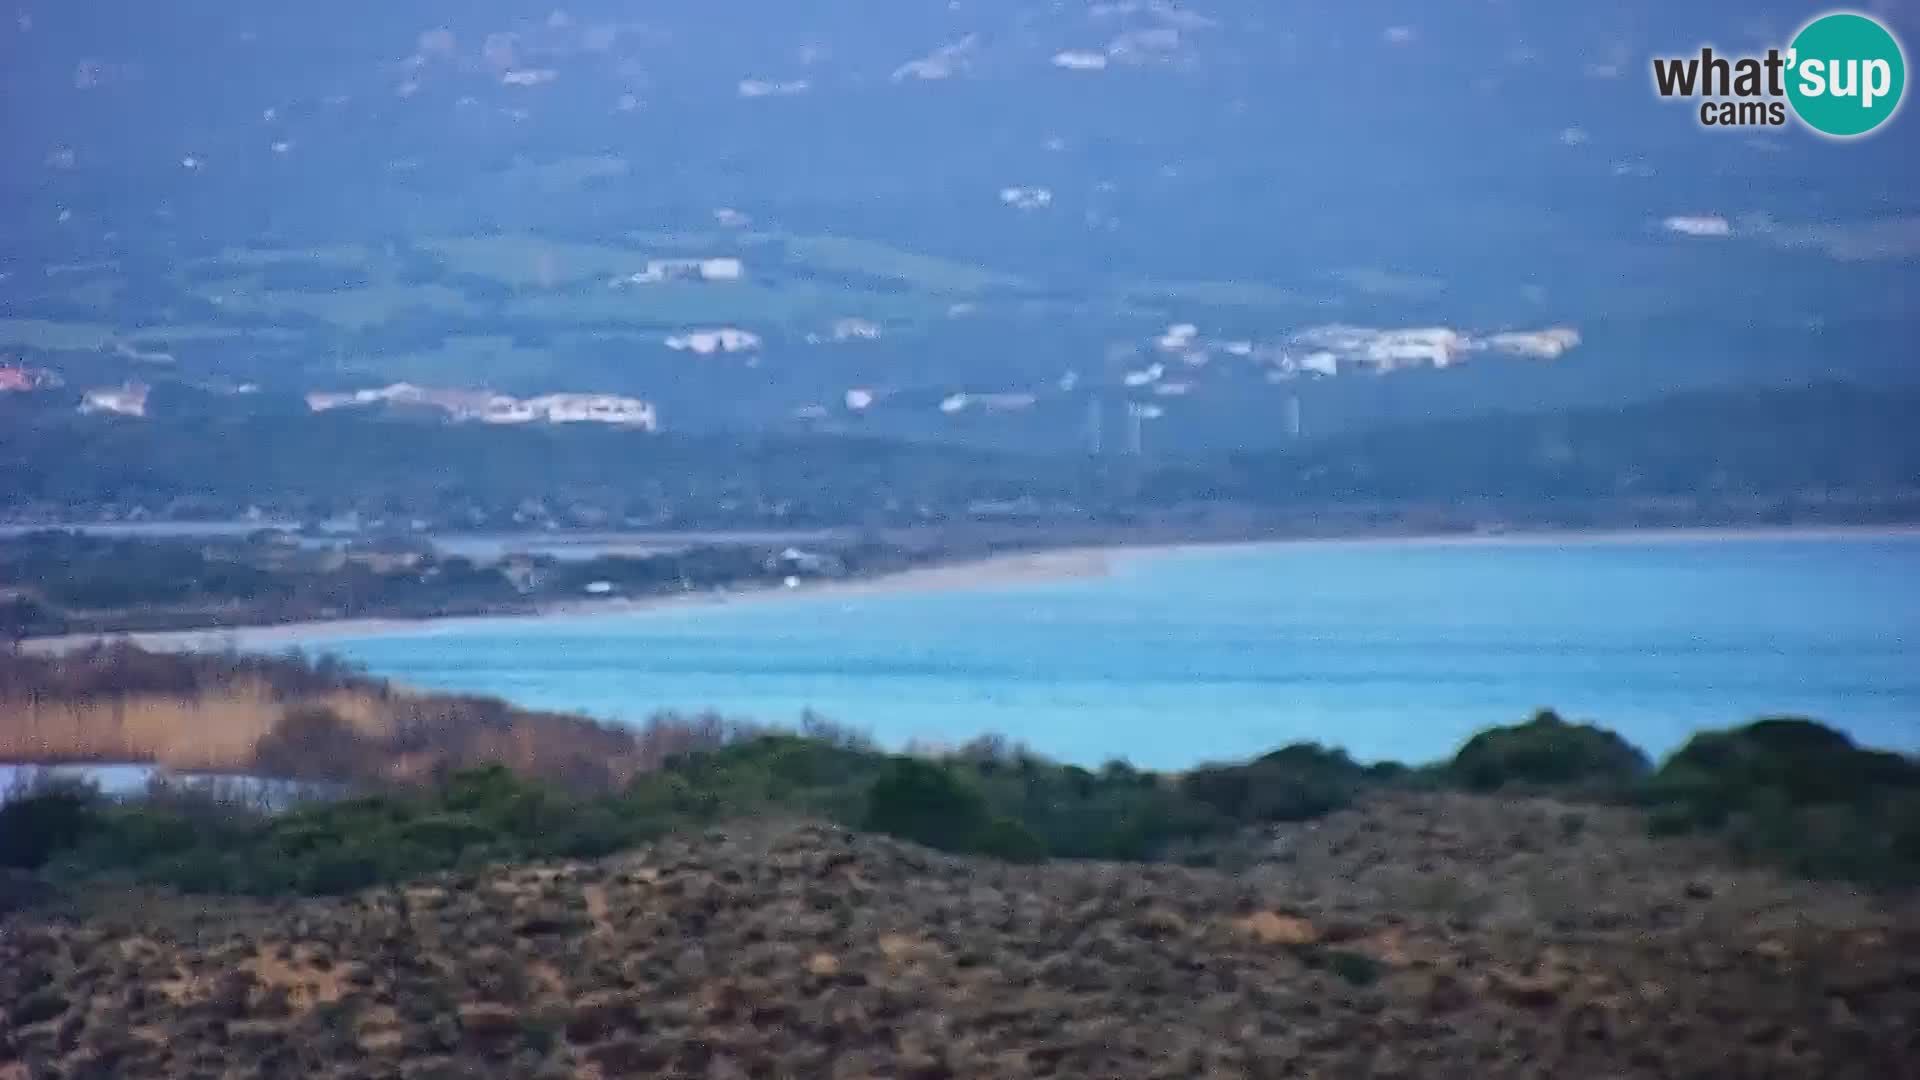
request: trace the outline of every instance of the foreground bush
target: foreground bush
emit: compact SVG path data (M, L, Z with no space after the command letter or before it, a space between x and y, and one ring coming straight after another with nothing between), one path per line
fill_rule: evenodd
M1310 744L1296 744L1273 752L1244 765L1202 767L1185 776L1181 783L1182 793L1233 821L1243 823L1273 823L1298 821L1320 816L1349 805L1363 788L1380 778L1376 772L1356 764L1345 752Z
M946 765L902 757L889 763L869 791L862 827L950 852L986 854L1015 861L1037 861L1047 854L1043 843L1016 820L994 814L983 794Z
M7 792L4 803L0 803L0 868L34 870L44 865L57 853L78 843L99 826L99 791L87 785L58 779L37 778L15 790Z
M464 771L431 788L304 805L277 815L185 790L134 802L80 801L77 814L65 796L36 796L0 806L6 838L33 838L33 848L8 853L23 865L47 865L72 881L113 875L200 892L329 894L479 863L559 857L595 857L638 844L672 823L664 817L631 814L610 798L577 799L517 778L500 766Z
M1920 884L1920 763L1897 754L1861 749L1841 733L1809 720L1777 717L1729 731L1699 734L1668 759L1643 789L1643 797L1651 809L1651 827L1660 834L1700 829L1719 830L1741 853L1778 862L1805 876L1844 878L1888 885Z
M1569 724L1551 710L1541 710L1526 724L1489 729L1476 735L1464 745L1446 769L1454 781L1473 791L1491 792L1508 786L1574 788L1588 794L1624 793L1648 774L1652 766L1644 753L1613 732L1590 724Z

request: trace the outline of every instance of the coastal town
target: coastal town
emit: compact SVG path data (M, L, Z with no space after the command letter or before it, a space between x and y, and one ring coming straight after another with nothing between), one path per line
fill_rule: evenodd
M1267 341L1206 336L1194 322L1172 323L1149 341L1121 346L1115 355L1134 359L1117 370L1118 392L1132 400L1126 413L1134 421L1160 419L1180 400L1201 397L1227 372L1252 373L1272 384L1360 375L1384 376L1417 369L1447 370L1485 356L1542 362L1559 360L1582 343L1580 332L1570 327L1476 334L1444 326L1385 329L1339 324L1306 327ZM659 405L642 397L604 392L548 392L522 397L473 386L433 386L404 381L347 390L311 390L302 396L311 413L378 409L493 425L600 423L645 431L661 430ZM1057 380L1026 386L950 387L932 395L928 417L1027 412L1045 399L1102 390L1103 373L1071 365ZM665 348L702 357L749 355L751 364L770 347L761 333L730 326L686 330L664 337ZM744 272L740 259L651 260L645 269L613 281L624 288L677 280L736 282ZM75 407L81 412L147 417L150 385L143 372L132 372L126 382L80 389ZM803 421L866 413L914 388L877 382L846 387L834 403L802 402L791 407L792 418ZM14 359L0 364L0 394L60 393L69 383L57 370ZM806 346L877 341L886 330L871 320L849 317L836 320L825 335L808 334ZM257 385L220 387L228 396L254 393ZM114 355L146 356L124 342L115 342Z
M380 407L429 410L451 421L475 421L488 424L567 423L601 423L653 432L659 426L654 405L636 398L602 394L556 393L524 399L484 391L424 388L402 382L381 388L342 393L311 393L306 396L307 405L315 414L338 409Z

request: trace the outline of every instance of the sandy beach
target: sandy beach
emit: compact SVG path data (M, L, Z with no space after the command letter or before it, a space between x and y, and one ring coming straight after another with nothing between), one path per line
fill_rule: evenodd
M28 652L56 653L107 641L126 640L153 651L273 651L336 640L400 634L442 633L473 625L631 614L662 610L808 598L864 596L984 588L1104 577L1121 564L1187 553L1250 550L1272 547L1321 548L1382 545L1411 547L1468 546L1531 546L1895 538L1920 537L1920 526L1845 526L1810 528L1690 528L1253 539L1169 544L1075 547L1005 554L913 569L876 577L694 593L554 603L533 612L421 619L363 618L189 630L69 635L28 640L21 645Z

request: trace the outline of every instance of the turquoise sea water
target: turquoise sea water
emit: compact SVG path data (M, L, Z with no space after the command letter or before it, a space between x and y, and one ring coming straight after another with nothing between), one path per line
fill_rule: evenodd
M311 638L306 647L336 651L413 685L495 693L519 703L636 721L661 708L708 708L764 721L791 721L808 706L897 746L915 738L949 742L998 731L1057 758L1091 764L1115 757L1158 768L1258 753L1300 739L1340 745L1362 759L1434 760L1481 727L1521 719L1539 705L1609 725L1656 755L1672 749L1694 731L1784 712L1818 717L1875 746L1920 751L1920 536L1273 545L1120 558L1113 576L946 591L803 596L619 615L476 623L361 639Z

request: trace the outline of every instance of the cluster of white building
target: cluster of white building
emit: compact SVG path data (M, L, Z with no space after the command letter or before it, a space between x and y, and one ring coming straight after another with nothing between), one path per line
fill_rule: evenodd
M1492 352L1521 359L1554 360L1581 344L1579 331L1565 326L1536 331L1517 331L1478 336L1445 327L1434 327L1387 330L1341 325L1311 328L1294 336L1287 347L1269 357L1281 373L1295 372L1330 376L1352 367L1378 374L1423 367L1443 369L1457 365L1475 353Z
M611 284L617 288L629 285L643 285L674 281L733 282L743 280L746 267L741 259L733 257L675 258L649 260L644 270L615 278Z
M346 408L385 405L423 408L441 411L451 420L495 424L562 423L599 423L655 431L658 427L657 408L650 402L635 398L604 394L556 393L522 399L486 391L429 388L398 382L386 387L341 393L311 393L305 397L310 410L317 413Z
M1279 344L1259 345L1245 339L1211 343L1201 338L1198 327L1190 323L1175 323L1156 339L1153 347L1193 368L1204 367L1215 353L1266 364L1272 377L1285 378L1300 374L1334 376L1353 368L1378 374L1418 367L1442 369L1456 365L1476 353L1492 352L1520 359L1556 360L1582 343L1579 332L1567 326L1533 331L1510 331L1481 336L1446 327L1383 329L1343 324L1317 326L1298 331ZM1124 374L1125 385L1136 387L1161 384L1170 371L1166 363L1155 362Z

